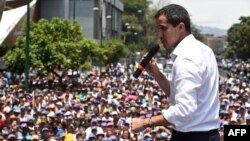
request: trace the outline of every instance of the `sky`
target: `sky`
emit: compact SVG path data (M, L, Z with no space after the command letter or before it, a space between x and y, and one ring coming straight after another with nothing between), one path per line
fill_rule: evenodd
M191 20L194 24L204 26L214 27L223 29L228 30L233 24L241 22L238 19L242 16L250 16L250 0L153 0L152 6L155 7L160 4L161 6L169 3L174 3L179 4L186 8L189 13L191 16Z

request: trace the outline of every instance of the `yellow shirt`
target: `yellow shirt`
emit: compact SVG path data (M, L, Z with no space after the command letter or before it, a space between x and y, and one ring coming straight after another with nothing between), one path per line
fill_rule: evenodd
M65 137L64 141L75 141L75 137L74 134L70 133L67 133L65 136Z

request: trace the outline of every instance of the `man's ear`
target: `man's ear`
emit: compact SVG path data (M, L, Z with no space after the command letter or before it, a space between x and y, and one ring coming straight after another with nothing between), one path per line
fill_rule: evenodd
M178 30L182 32L186 30L185 25L182 21L180 24L179 22L178 29Z

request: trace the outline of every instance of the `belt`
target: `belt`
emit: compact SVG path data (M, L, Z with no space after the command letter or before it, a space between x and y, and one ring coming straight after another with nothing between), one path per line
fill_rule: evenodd
M218 129L211 129L213 130L205 131L196 131L186 132L182 132L174 130L173 129L173 134L180 135L214 135L219 133Z

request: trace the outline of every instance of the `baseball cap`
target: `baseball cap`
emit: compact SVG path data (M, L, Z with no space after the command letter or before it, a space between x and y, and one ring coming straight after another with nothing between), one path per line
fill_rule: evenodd
M17 137L13 134L9 134L7 138L8 139L12 138L16 138Z
M104 136L105 135L103 131L104 130L97 130L97 136L102 135Z
M166 132L162 132L161 135L162 138L167 139L168 138L168 134Z
M107 125L108 126L113 126L113 123L112 122L108 122Z
M150 137L148 138L146 138L145 141L152 141L154 140Z
M39 136L35 134L33 135L32 136L32 140L39 140Z
M90 134L89 137L89 139L96 139L96 136L94 134Z
M113 135L113 136L110 137L110 141L117 141L117 137Z

